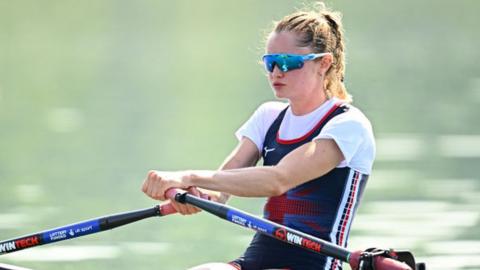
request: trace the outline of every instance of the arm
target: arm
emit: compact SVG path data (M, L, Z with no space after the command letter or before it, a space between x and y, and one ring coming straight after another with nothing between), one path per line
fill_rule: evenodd
M256 145L248 138L244 137L237 146L225 160L220 167L219 170L235 169L255 165L260 156ZM150 197L154 199L164 199L163 196L164 192L158 191L160 180L165 177L165 173L154 171L150 171L142 186L142 191ZM210 195L211 199L225 204L231 194L223 192L207 190L201 190L201 192ZM173 201L171 203L178 212L184 214L192 214L200 211L198 209L189 205L180 204ZM187 186L182 188L189 189L189 192L197 196L201 195L196 188L189 188L193 186Z
M144 185L144 192L152 198L165 199L164 196L165 191L170 188L186 188L193 186L221 192L238 196L251 197L263 197L280 195L292 188L315 178L325 174L337 166L344 158L336 143L331 139L321 139L307 143L288 154L275 166L269 166L253 167L220 171L163 172L154 172L146 181Z
M327 173L338 165L343 160L343 156L335 141L328 139L322 139L307 143L285 156L276 166L267 166L238 169L214 172L194 172L183 179L186 184L229 193L236 196L253 197L264 197L281 195L290 189Z

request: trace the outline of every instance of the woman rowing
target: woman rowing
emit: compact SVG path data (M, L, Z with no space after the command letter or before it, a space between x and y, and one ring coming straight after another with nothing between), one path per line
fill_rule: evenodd
M300 11L286 16L274 25L273 31L267 36L266 53L263 58L269 81L276 97L287 102L272 101L261 105L236 133L240 142L217 171L150 171L142 186L143 192L153 199L165 200L165 191L171 188L187 189L191 194L200 195L199 187L213 199L224 204L230 195L245 197L267 197L263 215L270 220L346 247L351 223L355 214L364 187L371 172L375 151L373 132L369 121L360 110L351 105L351 97L346 90L343 82L345 70L345 47L340 13L331 11L320 3L317 11ZM208 263L192 269L240 269L244 270L263 269L341 269L341 263L337 260L277 241L261 234L257 233L242 256L228 263ZM172 202L177 211L183 214L192 214L200 211L192 206ZM254 166L261 157L264 166Z

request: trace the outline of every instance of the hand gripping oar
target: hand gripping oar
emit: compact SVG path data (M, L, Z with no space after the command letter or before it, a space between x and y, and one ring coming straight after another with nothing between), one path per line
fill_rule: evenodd
M326 241L290 228L250 214L226 205L215 202L188 194L184 191L176 189L169 189L166 193L166 197L179 202L190 204L226 220L244 227L252 229L286 243L301 247L310 251L333 257L342 261L349 263L353 270L359 269L359 265L362 261L365 251L357 251L351 252L346 249ZM382 256L373 256L370 258L375 270L411 270L415 268L414 261L412 267L400 261Z
M65 240L83 236L115 228L121 226L147 218L157 216L163 216L175 213L177 212L169 202L168 204L158 205L154 207L117 214L107 216L89 220L69 225L48 230L0 242L0 255L17 251L28 248Z

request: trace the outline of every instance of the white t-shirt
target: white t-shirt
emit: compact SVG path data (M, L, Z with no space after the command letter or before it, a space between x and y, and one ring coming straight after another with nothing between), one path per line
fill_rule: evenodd
M343 154L344 160L336 167L346 167L346 166L365 174L370 174L375 156L375 142L371 124L364 114L358 109L350 105L350 109L343 113L334 117L324 126L319 134L313 140L326 138L334 140ZM263 143L268 130L281 111L287 107L288 103L272 101L265 103L258 107L251 117L239 128L235 134L239 141L242 137L246 137L254 142L260 152L263 148ZM293 114L290 107L287 110L279 130L279 137L283 140L292 140L301 137L309 132L335 104L342 103L338 98L331 98L313 111L305 115L297 116Z

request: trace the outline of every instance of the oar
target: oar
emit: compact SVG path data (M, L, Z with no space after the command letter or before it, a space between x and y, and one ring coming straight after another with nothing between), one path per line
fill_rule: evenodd
M343 248L318 238L306 234L279 224L252 215L232 207L207 200L207 199L194 196L180 190L170 189L166 195L170 198L182 203L188 203L224 219L242 226L247 227L275 238L281 241L289 243L323 255L330 256L349 263L354 270L358 268L360 258L362 251L351 252ZM0 255L17 251L33 247L66 240L108 230L154 216L163 216L176 213L176 211L171 204L163 204L154 207L101 217L65 226L31 234L20 237L7 240L0 242ZM407 265L399 261L379 256L374 258L374 263L377 270L413 270Z
M164 216L170 214L176 213L176 211L171 204L165 204L163 205L158 205L154 207L117 214L107 216L93 219L36 233L0 242L0 255L17 251L33 247L66 240L108 230L134 222L147 218L157 216Z
M174 189L169 189L166 193L166 197L179 202L190 204L226 220L241 226L249 228L279 240L305 249L341 260L341 261L349 263L352 269L358 269L360 261L360 257L363 251L357 251L351 252L344 248L318 238L293 229L247 213L229 206L191 195L182 190ZM374 259L375 270L413 270L410 266L402 262L381 256L376 256Z

